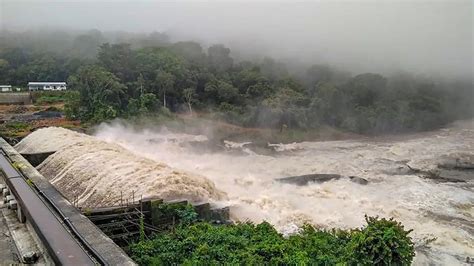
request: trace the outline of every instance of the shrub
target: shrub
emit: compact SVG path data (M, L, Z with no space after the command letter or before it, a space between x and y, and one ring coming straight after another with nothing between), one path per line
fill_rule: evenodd
M240 223L225 225L213 225L204 222L178 226L173 230L158 234L151 240L143 241L130 245L130 251L133 259L141 265L186 264L190 265L241 264L259 265L263 264L280 265L360 265L383 265L387 264L398 265L409 265L414 258L414 248L411 239L408 235L411 231L405 231L402 225L392 219L380 219L376 217L366 217L367 225L361 229L351 230L321 230L309 225L304 226L298 234L286 237L276 231L274 227L266 222L255 225L251 223Z
M412 230L406 231L400 223L393 220L393 218L389 219L374 217L366 217L367 226L361 230L357 230L353 233L350 241L348 244L347 261L354 264L381 265L410 265L414 255L414 245L411 239L408 235Z
M35 103L40 105L47 104L61 103L66 101L68 92L66 91L38 91L31 94Z

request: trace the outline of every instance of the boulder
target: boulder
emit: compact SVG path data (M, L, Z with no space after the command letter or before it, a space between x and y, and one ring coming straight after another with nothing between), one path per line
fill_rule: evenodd
M311 182L323 183L324 182L332 180L341 178L341 175L335 174L306 174L308 175L292 176L283 178L279 178L275 180L283 183L295 184L294 185L302 186L306 185Z
M474 154L459 153L443 157L438 164L438 168L448 169L469 170L474 170Z
M360 177L354 176L349 176L349 178L352 182L363 185L367 185L368 184L368 180L365 179Z

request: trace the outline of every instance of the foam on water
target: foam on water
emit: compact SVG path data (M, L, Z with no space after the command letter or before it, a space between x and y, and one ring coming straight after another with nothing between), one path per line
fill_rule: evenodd
M171 142L149 142L150 138L162 134L156 131L138 131L121 124L102 125L95 135L99 138L112 143L117 143L136 154L208 177L230 197L227 203L232 206L232 218L242 220L269 221L284 233L289 233L303 223L309 222L325 228L341 227L346 228L363 226L365 214L374 216L393 217L410 229L414 229L413 236L418 248L415 264L460 264L467 256L474 257L474 204L474 183L440 183L419 177L407 171L405 163L416 165L418 169L430 170L435 167L440 157L454 153L474 153L474 127L471 120L439 131L389 139L354 141L338 141L293 143L288 147L277 145L278 150L286 151L289 147L293 152L272 156L199 151ZM275 178L313 173L327 173L358 176L369 180L369 184L365 186L343 179L305 186L298 186L274 182ZM424 242L435 237L429 248L424 248Z
M324 228L345 228L358 227L364 225L364 215L393 217L413 231L412 235L417 246L416 264L425 265L431 263L449 265L461 264L467 256L474 257L474 185L472 180L467 183L443 183L421 178L407 170L406 164L424 170L433 169L441 157L458 153L474 154L474 124L469 121L438 131L401 137L375 140L351 141L304 142L270 147L283 152L270 156L248 153L198 151L183 143L207 141L204 136L173 133L159 130L136 130L121 124L108 124L101 126L93 137L58 128L41 129L31 134L15 147L21 152L33 152L58 151L39 166L39 170L70 199L78 196L80 206L93 206L114 203L120 200L120 190L126 198L132 195L158 196L170 199L180 197L196 200L209 199L231 206L232 218L238 220L269 221L285 234L293 233L302 223L311 223ZM275 178L307 174L326 173L363 177L369 181L368 185L361 185L344 178L323 183L300 186L275 182ZM245 144L227 142L238 148ZM436 237L427 249L425 243ZM228 193L226 198L221 191Z

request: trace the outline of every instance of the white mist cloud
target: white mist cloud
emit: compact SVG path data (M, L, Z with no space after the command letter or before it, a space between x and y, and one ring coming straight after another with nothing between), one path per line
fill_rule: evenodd
M225 43L243 55L269 55L279 58L292 58L303 62L336 64L356 72L372 71L377 72L386 72L400 69L445 76L472 77L472 54L473 6L472 1L297 1L92 1L23 1L1 0L1 25L3 29L22 30L34 28L63 28L86 29L96 28L105 31L129 31L136 32L167 31L176 39L194 39L207 43Z

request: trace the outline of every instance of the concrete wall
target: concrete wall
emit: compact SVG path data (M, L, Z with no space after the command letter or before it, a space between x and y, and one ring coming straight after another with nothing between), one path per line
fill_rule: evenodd
M51 185L47 179L43 176L20 154L11 146L4 139L0 138L0 146L11 159L15 163L18 165L23 174L27 177L49 198L53 201L55 205L59 207L64 214L80 233L84 238L95 250L99 252L104 259L111 265L135 265L135 263L127 256L123 250L119 247L87 218L66 199Z
M55 152L48 152L44 153L39 153L25 154L27 153L21 154L31 165L35 167L42 163L46 158L54 153Z
M29 92L22 92L20 93L4 93L0 94L0 104L31 104L32 102L32 98Z

